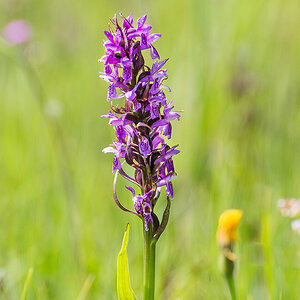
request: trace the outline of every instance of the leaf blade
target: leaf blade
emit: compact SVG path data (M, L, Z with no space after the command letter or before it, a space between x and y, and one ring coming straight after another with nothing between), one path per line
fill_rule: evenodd
M118 255L117 268L117 287L119 300L136 300L136 296L131 288L129 272L128 260L127 253L127 248L129 237L129 229L130 227L128 223L126 229L126 230L123 238L122 247Z

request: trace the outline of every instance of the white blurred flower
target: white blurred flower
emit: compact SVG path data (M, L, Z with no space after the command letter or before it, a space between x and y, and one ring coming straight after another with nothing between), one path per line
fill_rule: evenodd
M277 205L281 214L285 217L288 217L293 218L299 216L300 216L300 200L296 200L295 198L292 198L288 199L279 199Z
M62 105L60 101L55 99L50 99L52 100L47 101L44 108L45 110L46 115L53 118L58 118L62 115L63 109Z
M297 219L291 222L291 226L292 230L298 234L299 236L300 234L300 219Z

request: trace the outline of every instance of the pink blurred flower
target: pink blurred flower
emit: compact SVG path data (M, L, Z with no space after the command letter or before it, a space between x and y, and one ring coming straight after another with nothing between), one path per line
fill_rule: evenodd
M24 20L16 20L7 24L4 28L2 32L2 34L5 40L9 42L10 44L15 45L21 44L27 42L31 39L32 35L32 28L29 22L28 22Z

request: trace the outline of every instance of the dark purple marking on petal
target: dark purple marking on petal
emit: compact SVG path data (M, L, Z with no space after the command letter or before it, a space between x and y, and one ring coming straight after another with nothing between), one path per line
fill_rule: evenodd
M110 99L115 97L116 95L116 91L115 84L111 84L108 89L107 101L111 100Z
M146 35L145 34L141 34L141 37L140 46L142 50L145 49L149 48L149 47Z
M117 137L119 141L119 142L123 142L125 141L126 133L126 132L123 125L119 125L115 127Z
M168 174L169 173L171 173L175 171L174 168L174 164L172 158L168 158L170 159L167 159L166 164Z
M129 66L125 66L123 69L123 79L125 84L132 79L132 68L130 64Z
M112 70L110 66L108 65L106 65L104 70L105 70L106 75L111 75L112 74Z

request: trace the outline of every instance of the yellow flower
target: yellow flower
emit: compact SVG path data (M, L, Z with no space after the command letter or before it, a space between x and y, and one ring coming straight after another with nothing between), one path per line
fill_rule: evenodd
M217 240L220 246L223 247L228 247L238 238L237 229L240 223L241 218L243 214L241 210L235 209L230 209L225 211L220 215L219 219L219 223L217 233Z

